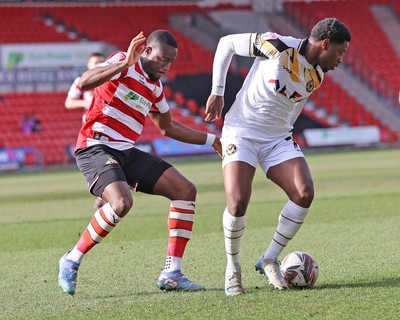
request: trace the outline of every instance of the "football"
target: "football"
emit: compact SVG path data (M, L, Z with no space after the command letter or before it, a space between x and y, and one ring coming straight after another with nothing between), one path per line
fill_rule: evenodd
M281 271L283 276L287 282L289 287L294 288L300 288L304 289L313 287L317 280L319 275L319 268L317 262L309 253L296 251L289 254L282 260Z

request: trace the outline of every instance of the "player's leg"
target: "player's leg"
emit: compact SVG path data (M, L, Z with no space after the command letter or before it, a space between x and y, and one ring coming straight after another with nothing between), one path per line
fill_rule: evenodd
M106 202L100 197L97 197L95 200L93 207L96 209L100 209Z
M103 199L101 197L97 197L95 200L93 207L96 209L99 209L104 206L107 202ZM129 186L129 187L133 193L135 190L135 185L131 186Z
M292 139L288 140L287 139L274 148L278 151L271 155L273 165L266 169L268 178L283 189L288 196L289 199L279 215L278 224L272 240L266 251L256 263L256 270L267 275L271 284L280 289L285 289L287 285L281 274L278 261L278 257L288 243L297 233L304 221L314 196L314 191L313 184L309 168L303 155L297 145Z
M116 225L129 211L132 205L132 196L128 185L125 179L124 174L118 162L113 163L113 169L108 168L106 170L102 165L107 163L112 155L100 148L95 148L95 150L88 150L78 155L77 160L78 165L86 177L91 193L97 196L101 195L108 203L95 212L89 224L82 234L74 248L66 253L60 260L59 284L66 293L75 294L76 287L77 273L81 262L83 258L93 247L104 239L112 230Z
M289 200L283 208L279 216L279 222L271 244L265 254L266 259L277 259L279 255L283 250L287 244L296 234L302 225L307 215L314 196L314 189L310 171L305 158L299 157L284 162L276 166L270 168L268 172L268 178L282 188L288 196Z
M240 253L242 241L246 225L246 211L250 200L252 188L252 183L255 172L255 167L245 162L239 161L234 161L225 165L223 171L227 205L223 214L223 225L227 263L225 278L225 293L228 295L239 295L245 293L241 281L241 276Z
M223 167L224 183L227 205L223 214L223 225L225 246L227 261L227 265L225 275L225 293L228 295L238 295L244 293L243 287L241 281L240 250L246 226L246 211L251 196L252 188L252 184L258 160L257 156L259 144L246 139L228 136L221 139L223 147Z
M183 275L181 270L182 260L187 244L191 237L195 214L195 210L196 190L195 186L172 166L163 160L148 154L138 153L141 158L142 163L148 167L142 169L142 176L134 178L138 181L136 190L145 193L163 196L171 200L168 217L169 238L168 242L167 255L164 267L157 281L158 287L163 290L194 291L204 290L204 286L193 283Z
M289 241L293 238L300 228L307 214L312 201L314 194L313 184L309 168L303 154L295 140L291 136L274 142L274 147L270 152L267 147L268 154L260 164L268 179L269 179L282 188L289 198L279 216L277 228L272 240L265 253L259 259L256 264L256 270L263 274L266 274L270 283L277 289L287 289L287 282L283 279L278 261L278 257Z
M157 281L157 285L161 290L194 291L204 290L204 286L192 282L182 274L182 261L187 244L191 237L194 223L195 213L196 189L193 183L188 180L175 168L171 166L167 167L161 163L157 162L148 172L157 172L157 167L165 171L157 178L150 193L163 196L171 200L168 216L168 227L169 235L167 251L164 267ZM138 191L143 191L143 181L139 181L138 186Z

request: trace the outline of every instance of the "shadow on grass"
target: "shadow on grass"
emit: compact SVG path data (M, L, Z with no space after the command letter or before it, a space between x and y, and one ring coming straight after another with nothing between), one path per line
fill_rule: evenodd
M224 289L222 288L206 288L206 290L193 292L173 291L175 290L167 291L159 290L155 289L154 291L138 292L122 292L117 294L114 292L115 293L103 294L99 294L95 296L95 298L99 298L108 299L113 298L141 296L145 297L146 296L150 296L169 295L173 295L178 294L176 295L189 294L200 294L210 292L220 292L224 293ZM64 294L68 297L70 295ZM69 297L73 297L75 296L71 296Z
M331 289L352 288L368 288L387 287L385 288L392 287L400 287L400 277L393 277L391 278L386 278L386 279L367 281L369 280L355 282L351 283L345 283L327 284L319 285L315 288L317 289Z
M325 289L332 289L355 288L372 288L383 287L387 288L392 287L400 287L400 278L393 277L376 281L363 281L352 283L347 283L327 284L319 285L315 287L307 289L291 289L288 291L317 291ZM125 292L120 294L109 294L97 296L97 298L105 298L105 299L122 297L145 296L157 296L160 294L172 295L179 294L198 294L210 292L219 292L224 293L224 288L207 288L203 291L191 292L165 291L159 290L143 292L133 292L129 293ZM255 287L249 287L245 289L246 293L252 294L263 291L268 291L280 293L284 293L286 291L277 290L272 288L272 286L257 286Z

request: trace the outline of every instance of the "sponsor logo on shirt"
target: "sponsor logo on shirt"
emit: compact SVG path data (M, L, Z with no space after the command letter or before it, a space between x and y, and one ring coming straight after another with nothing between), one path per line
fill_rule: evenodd
M129 100L137 100L139 99L139 95L134 92L130 91L132 92L130 92L124 96L124 98L126 101Z
M129 93L124 96L125 101L131 100L139 102L137 103L139 104L135 104L134 107L137 110L143 113L147 112L151 107L152 104L149 101L138 94L134 92L130 91Z

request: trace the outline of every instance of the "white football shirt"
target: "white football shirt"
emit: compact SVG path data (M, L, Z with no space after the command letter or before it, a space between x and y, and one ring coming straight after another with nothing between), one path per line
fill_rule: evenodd
M262 141L269 140L287 135L293 128L293 126L310 94L321 85L324 75L322 70L319 66L315 67L308 62L303 55L308 39L299 39L268 32L263 34L253 33L231 35L221 38L215 55L213 69L213 82L212 93L220 96L224 94L226 76L233 54L251 57L255 57L253 64L232 106L226 115L223 130L223 135L236 136Z

